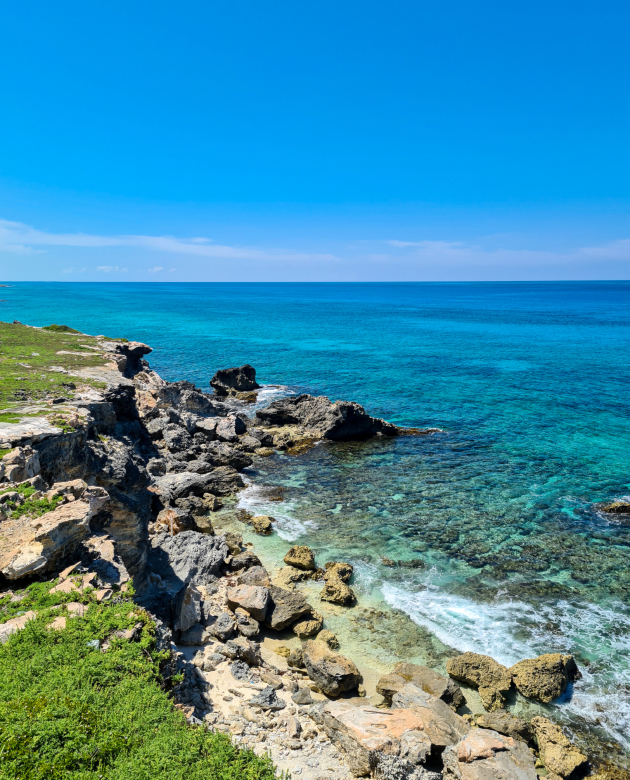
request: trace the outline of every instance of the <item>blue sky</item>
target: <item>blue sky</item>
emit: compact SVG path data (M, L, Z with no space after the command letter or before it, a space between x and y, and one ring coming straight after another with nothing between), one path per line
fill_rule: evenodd
M114 280L311 280L630 279L630 70L628 60L630 4L619 1L508 4L504 2L317 2L111 2L105 3L24 1L4 5L0 30L0 276L5 279Z

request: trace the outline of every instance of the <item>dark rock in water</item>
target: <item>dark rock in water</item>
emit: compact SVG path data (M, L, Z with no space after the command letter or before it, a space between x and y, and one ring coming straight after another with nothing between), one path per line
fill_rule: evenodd
M630 515L630 502L622 501L616 501L609 504L603 505L600 508L602 511L613 514L626 514Z
M243 681L247 681L251 679L251 675L249 666L244 661L236 660L230 666L230 671L232 675L236 680Z
M151 540L150 569L168 583L172 583L178 591L186 583L193 581L200 585L212 581L218 575L223 562L229 553L223 537L211 536L194 531L185 531L174 536L167 533L158 534Z
M396 436L399 431L397 427L381 419L374 418L368 415L362 406L352 402L338 401L334 403L324 396L316 397L304 394L299 396L282 399L274 402L264 409L256 411L256 419L261 424L269 426L277 426L294 425L302 427L306 433L326 439L335 440L357 440L369 438L379 433L389 436Z
M216 395L221 396L235 395L236 393L250 391L259 389L260 385L256 381L256 371L253 366L246 364L244 366L218 370L210 382Z
M233 635L236 627L236 621L233 615L227 612L220 613L221 614L210 628L210 633L221 641L225 642Z
M264 690L250 700L248 704L257 706L264 710L279 710L284 709L286 705L277 695L273 687L267 686Z
M400 691L408 683L412 683L427 693L440 699L450 706L454 711L466 702L459 686L452 680L432 670L425 666L400 662L391 673L381 677L376 687L376 691L384 697L387 701L391 702L393 696Z
M275 630L281 630L289 626L304 615L312 613L313 610L302 594L294 591L288 591L272 585L269 589L271 600L268 608L265 623L267 626Z
M529 743L533 740L534 732L530 724L504 710L499 710L492 713L485 713L477 716L474 723L479 727L492 730L504 735Z

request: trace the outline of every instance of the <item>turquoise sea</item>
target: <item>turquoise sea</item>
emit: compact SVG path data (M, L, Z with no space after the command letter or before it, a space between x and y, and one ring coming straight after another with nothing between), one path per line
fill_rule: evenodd
M249 362L257 368L260 383L283 385L272 393L307 392L362 402L369 412L400 424L441 429L430 436L317 447L300 457L277 455L257 463L250 473L258 485L286 486L284 502L271 503L262 487L249 488L241 503L276 516L281 539L313 545L322 560L342 557L356 565L356 589L369 603L395 609L389 623L356 620L356 633L377 644L384 658L412 657L441 663L445 647L488 653L506 664L543 652L563 650L574 652L585 678L550 708L564 721L630 750L630 526L597 511L597 502L630 496L630 282L582 283L344 284L89 284L19 283L0 291L0 319L35 324L69 324L86 332L142 340L155 347L149 362L168 380L187 378L206 390L215 369Z

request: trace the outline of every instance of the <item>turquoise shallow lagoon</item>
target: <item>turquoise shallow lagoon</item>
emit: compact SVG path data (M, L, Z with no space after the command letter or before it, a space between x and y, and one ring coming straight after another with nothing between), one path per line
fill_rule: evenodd
M257 463L250 473L257 485L285 485L285 502L269 502L262 488L249 489L241 503L277 516L280 539L313 545L321 559L344 557L357 567L357 589L369 603L390 605L399 617L385 633L369 628L387 658L410 654L440 663L442 646L487 652L506 664L544 651L567 650L576 654L585 678L553 708L562 718L630 748L630 527L598 512L596 502L630 496L630 282L575 283L392 284L19 284L1 291L0 318L33 324L66 323L87 332L143 340L155 347L149 361L166 379L190 379L206 390L216 368L251 362L262 383L284 385L287 392L308 392L359 401L371 412L401 424L442 429L430 436L361 444L321 445L299 457L278 455ZM387 567L383 556L399 564Z

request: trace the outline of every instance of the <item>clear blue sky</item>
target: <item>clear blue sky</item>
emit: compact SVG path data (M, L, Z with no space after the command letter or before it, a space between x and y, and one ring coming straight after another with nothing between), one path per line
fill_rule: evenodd
M475 279L630 278L630 4L625 0L514 3L457 1L321 2L106 2L22 0L4 4L0 26L0 277L7 279L128 280Z

